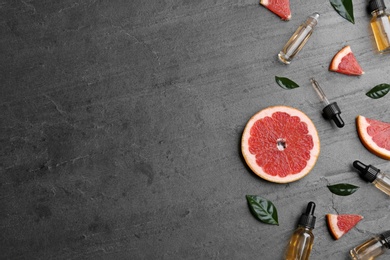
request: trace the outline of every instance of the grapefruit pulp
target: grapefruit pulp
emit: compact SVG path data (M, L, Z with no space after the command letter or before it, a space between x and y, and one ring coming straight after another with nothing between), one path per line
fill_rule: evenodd
M260 0L260 4L262 5L272 12L277 15L283 20L290 20L291 16L291 14L289 0Z
M242 135L241 146L241 150L246 163L255 174L266 180L277 183L289 183L300 179L307 175L314 166L319 155L320 149L320 143L318 134L316 129L309 117L299 110L288 106L273 106L264 109L255 114L247 123Z
M385 159L390 160L390 123L384 122L378 120L367 118L363 116L359 115L356 119L356 124L359 138L364 146L370 151L376 155L380 157Z
M335 55L332 60L330 64L329 69L331 71L337 72L342 74L359 76L360 75L364 74L364 72L359 64L350 47L348 45L343 48L337 53Z
M338 240L340 238L345 234L350 231L353 227L357 225L357 223L361 221L363 218L362 216L353 214L343 214L339 215L333 214L327 214L326 217L327 224L330 232L334 239Z

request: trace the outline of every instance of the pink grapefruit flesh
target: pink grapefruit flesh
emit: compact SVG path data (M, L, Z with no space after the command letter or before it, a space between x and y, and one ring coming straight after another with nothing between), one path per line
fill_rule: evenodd
M356 119L356 124L359 138L364 146L370 151L376 155L384 159L390 160L390 123L384 122L378 120L367 118L363 116L359 115Z
M301 179L309 173L316 163L320 150L320 140L316 129L309 117L299 110L288 106L273 106L264 109L255 114L247 123L242 136L241 145L242 154L247 164L254 173L260 177L266 180L277 183L289 183Z
M349 232L353 227L357 225L357 223L361 221L364 218L360 215L350 214L343 214L339 215L333 214L327 214L326 217L327 224L330 232L334 239L338 240L340 238L345 234Z
M331 71L337 72L342 74L358 76L364 74L364 72L359 64L350 47L351 46L346 46L340 50L333 58L330 64L329 69Z
M286 20L286 21L291 19L291 13L289 0L260 0L260 4L262 5L275 14L279 16L282 20Z

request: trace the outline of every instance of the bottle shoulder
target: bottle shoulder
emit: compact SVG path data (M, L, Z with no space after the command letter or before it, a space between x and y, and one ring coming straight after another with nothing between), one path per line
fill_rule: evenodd
M302 226L298 226L298 227L295 231L296 235L297 234L308 236L314 237L314 235L312 231L314 229L311 229L307 227Z

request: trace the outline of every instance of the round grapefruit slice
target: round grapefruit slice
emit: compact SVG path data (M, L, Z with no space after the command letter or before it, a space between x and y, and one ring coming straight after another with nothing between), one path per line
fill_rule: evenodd
M356 124L359 138L364 146L370 151L376 155L380 157L385 159L390 160L390 123L384 122L378 120L367 118L363 116L359 115L356 119Z
M350 47L348 45L343 48L337 53L335 55L332 60L330 64L329 69L331 71L337 72L342 74L359 76L360 75L364 74L364 72L359 64Z
M339 215L333 214L327 214L326 217L327 224L330 232L334 239L337 240L352 229L353 227L357 225L357 223L361 221L364 218L360 215L350 214L343 214Z
M289 0L260 0L260 4L267 8L268 9L272 12L277 15L283 20L290 20L291 16L291 14Z
M254 173L260 177L266 180L277 183L289 183L300 179L307 175L314 166L319 155L320 149L320 143L318 134L316 129L309 117L299 110L286 106L273 106L264 109L255 114L248 122L243 132L241 143L241 148L243 156L247 164Z

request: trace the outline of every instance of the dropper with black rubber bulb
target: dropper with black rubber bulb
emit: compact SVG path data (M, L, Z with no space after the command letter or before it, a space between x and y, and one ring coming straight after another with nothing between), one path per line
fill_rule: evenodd
M325 105L323 109L323 115L325 119L329 120L333 120L337 127L341 128L345 125L343 120L340 115L341 111L337 103L338 102L334 102L330 103L322 89L318 83L313 77L311 81L313 87L317 93L321 100Z
M287 248L285 252L284 259L287 260L308 260L311 252L314 240L314 236L312 232L315 226L316 217L314 215L315 208L316 206L314 202L309 202L306 209L305 213L302 214L299 220L297 229L294 232L291 238Z
M378 169L375 167L371 165L366 165L363 163L357 160L356 159L353 163L354 168L358 170L360 175L365 181L373 183L377 188L385 193L390 196L390 175L382 172Z

